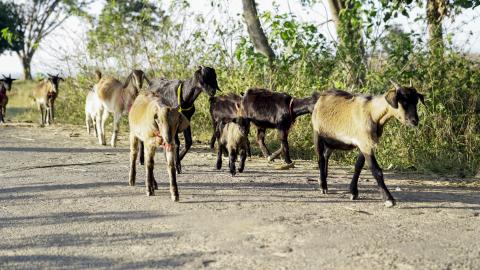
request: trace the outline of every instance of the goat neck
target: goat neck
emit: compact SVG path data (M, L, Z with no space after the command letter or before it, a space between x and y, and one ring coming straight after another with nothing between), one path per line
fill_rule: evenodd
M202 89L197 86L197 81L193 78L189 78L191 79L187 79L183 84L181 90L181 101L183 101L183 103L177 105L181 105L182 108L187 108L192 106L194 102L201 93Z
M388 103L385 98L385 95L380 95L378 96L374 96L370 102L370 110L371 116L373 121L379 125L381 127L390 119L394 116L394 113L392 108Z

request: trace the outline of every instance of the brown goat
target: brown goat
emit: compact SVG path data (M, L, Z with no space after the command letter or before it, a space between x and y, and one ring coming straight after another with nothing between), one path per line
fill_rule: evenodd
M384 124L391 118L395 117L403 123L413 126L418 125L417 103L419 99L424 104L424 97L412 87L402 87L395 84L395 88L382 95L376 96L369 96L355 95L339 90L332 90L322 93L315 106L312 117L312 123L314 131L314 141L316 151L319 157L318 164L320 173L319 180L323 194L327 193L328 160L333 150L351 150L357 147L360 152L355 165L355 171L350 186L351 200L358 199L358 179L365 162L368 163L380 189L386 206L390 207L395 205L395 201L385 185L382 171L375 158L374 151L382 133Z
M41 126L50 125L54 120L54 103L58 95L59 87L59 82L65 80L57 75L53 75L46 73L49 77L41 81L33 90L33 97L37 106L40 111L41 116L41 120L40 122Z
M103 115L98 114L96 122L99 141L101 145L106 145L105 132L105 123L110 113L113 113L113 130L111 142L111 146L115 147L119 129L119 125L121 116L128 113L134 101L142 87L143 81L146 77L142 70L133 70L127 78L124 84L112 77L108 76L102 77L101 73L97 70L97 77L99 80L95 87L96 87L96 92L102 106Z
M189 121L182 113L178 112L178 108L165 107L159 97L152 93L145 93L138 96L134 102L129 113L130 137L130 166L129 185L135 185L136 169L136 161L138 153L138 145L141 140L144 144L144 149L146 160L146 192L148 196L154 195L154 189L158 188L153 175L155 149L160 146L163 146L166 155L167 171L169 176L171 197L173 201L178 201L179 197L176 179L176 171L175 167L176 151L175 136L177 132L181 132L189 127Z

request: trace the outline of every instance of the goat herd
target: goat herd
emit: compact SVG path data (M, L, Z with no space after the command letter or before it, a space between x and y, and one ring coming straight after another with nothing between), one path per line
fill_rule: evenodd
M181 161L192 145L190 121L195 111L194 102L203 91L209 96L211 118L214 131L209 146L214 149L215 140L219 141L216 169L221 169L223 151L229 154L229 168L232 175L236 174L235 163L239 154L240 158L238 171L243 173L246 157L251 154L248 137L251 121L257 129L257 142L263 155L270 161L283 154L286 169L293 167L288 145L288 133L297 117L306 114L312 114L311 120L314 132L313 140L318 157L319 181L322 193L327 194L328 161L333 149L346 150L359 149L354 174L349 187L352 201L358 198L357 184L363 165L367 162L377 183L386 206L391 207L395 205L395 201L384 183L383 173L374 156L374 151L382 133L384 124L393 117L405 124L417 126L419 122L417 111L417 104L419 100L424 104L424 97L411 86L401 86L393 82L393 88L382 95L375 96L355 95L338 89L316 92L305 98L294 98L287 94L256 88L249 89L242 95L231 94L222 96L214 96L219 90L215 69L208 67L200 66L191 77L185 80L170 80L164 78L149 80L141 70L133 70L124 83L96 71L97 82L86 98L85 110L87 131L90 132L92 125L100 144L105 145L105 122L111 112L113 116L113 131L111 141L112 147L116 145L120 119L123 114L128 114L130 130L130 166L129 183L132 187L135 183L137 154L141 164L146 163L146 191L148 196L153 195L158 186L153 174L154 158L156 147L164 147L172 201L179 201L179 195L175 175L182 172ZM54 117L54 102L58 92L58 87L61 77L49 74L33 91L33 96L41 114L41 125L50 124ZM4 76L0 81L0 122L3 122L7 100L6 92L11 89L13 78ZM268 128L278 129L281 144L280 148L271 154L264 143L265 133ZM185 145L181 152L179 136L180 131L184 134ZM148 84L148 91L141 91L144 81Z

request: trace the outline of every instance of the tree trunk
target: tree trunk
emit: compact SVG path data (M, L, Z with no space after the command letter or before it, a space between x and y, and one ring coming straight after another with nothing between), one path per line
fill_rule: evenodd
M444 0L427 0L427 16L428 32L429 36L428 43L430 53L438 53L443 54L444 43L443 42L443 36L442 21L446 11L445 9L445 5L442 1Z
M345 8L344 3L344 1L340 0L328 0L329 5L331 14L332 15L332 19L335 24L335 26L338 32L339 23L340 19L339 18L339 14L341 10Z
M248 33L255 48L257 50L268 58L271 67L275 58L275 54L270 46L262 28L260 22L257 12L256 5L254 0L242 0L243 6L243 14L247 27Z
M26 80L32 80L31 69L31 65L32 57L28 55L20 55L19 53L19 56L22 62L23 68L23 74L24 74L23 78Z
M344 63L346 65L348 77L347 78L348 84L359 86L363 85L366 76L365 51L364 42L361 31L361 27L354 27L351 21L345 21L340 18L340 11L346 9L349 11L353 10L354 1L342 0L328 0L330 9L336 28L338 39L337 55Z

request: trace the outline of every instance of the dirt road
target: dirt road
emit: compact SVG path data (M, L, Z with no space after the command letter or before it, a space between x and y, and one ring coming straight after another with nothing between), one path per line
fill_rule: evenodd
M370 173L365 170L359 184L361 200L353 202L348 199L347 185L351 176L350 168L336 168L332 170L329 185L331 193L325 197L317 189L317 172L313 161L298 161L295 170L279 171L262 159L254 158L246 163L246 172L232 178L225 167L220 173L214 170L215 156L204 146L196 146L183 163L184 174L179 176L180 203L170 202L162 153L157 154L155 173L161 187L153 198L145 196L143 167L139 167L137 186L128 187L128 149L124 132L118 149L96 145L96 140L78 127L66 126L39 128L27 124L0 126L0 269L298 269L480 269L480 181L455 180L423 175L385 173L386 182L398 202L395 208L384 208Z

